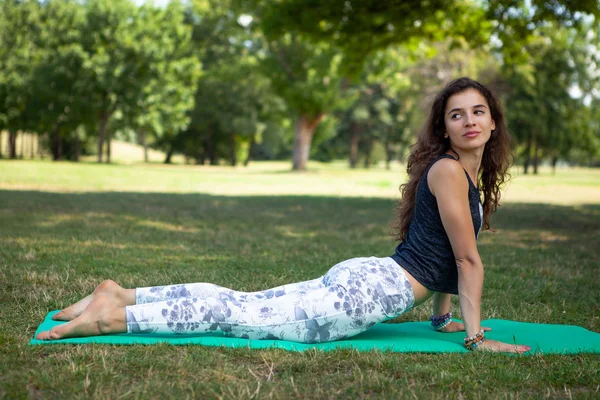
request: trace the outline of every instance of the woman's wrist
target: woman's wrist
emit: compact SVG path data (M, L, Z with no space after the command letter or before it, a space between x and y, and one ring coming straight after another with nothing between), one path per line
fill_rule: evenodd
M470 336L466 337L464 340L464 345L466 349L472 351L474 350L482 344L485 340L484 330L482 328L477 334Z

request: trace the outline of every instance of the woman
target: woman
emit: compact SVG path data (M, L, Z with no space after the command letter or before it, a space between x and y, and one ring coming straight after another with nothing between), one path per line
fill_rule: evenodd
M219 331L231 336L255 339L279 339L310 343L338 340L361 333L378 322L393 318L433 297L434 311L431 321L434 329L444 332L466 331L465 348L522 353L530 347L487 340L480 324L480 302L483 284L483 266L476 247L476 239L481 229L489 229L489 216L496 209L500 196L499 187L504 181L509 162L509 137L501 110L491 92L479 83L466 77L450 82L435 98L429 118L412 150L408 163L409 180L402 188L403 200L398 209L398 237L401 241L392 257L355 258L339 263L319 278L252 293L240 292L205 283L130 289L124 289L112 281L105 281L89 296L56 314L53 319L71 321L38 335L38 339L46 340L113 333L165 333L184 334ZM451 321L450 294L458 294L464 324ZM483 206L480 202L479 191L483 191Z

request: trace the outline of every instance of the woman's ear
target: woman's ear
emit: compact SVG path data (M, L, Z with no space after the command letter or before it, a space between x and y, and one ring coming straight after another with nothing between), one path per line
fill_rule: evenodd
M491 130L494 131L496 129L496 125L494 120L492 118Z

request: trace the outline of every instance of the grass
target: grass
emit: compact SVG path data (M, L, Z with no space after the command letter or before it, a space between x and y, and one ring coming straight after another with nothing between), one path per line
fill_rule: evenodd
M600 395L598 355L516 357L502 354L407 354L349 351L292 353L281 350L226 349L192 346L30 346L26 345L45 314L80 299L107 277L129 287L193 281L208 281L242 290L255 290L317 276L339 261L356 256L391 254L395 244L387 233L398 186L404 178L401 168L348 171L343 164L312 164L308 174L289 173L288 163L255 163L249 168L142 165L103 165L0 160L0 302L0 398L182 398L428 398L596 398ZM479 244L487 274L481 311L485 317L560 324L574 324L600 332L600 306L598 250L600 246L600 174L599 170L560 170L553 177L548 170L538 177L517 175L509 187L505 203L494 218L496 233L482 232ZM431 311L428 303L393 321L425 320Z

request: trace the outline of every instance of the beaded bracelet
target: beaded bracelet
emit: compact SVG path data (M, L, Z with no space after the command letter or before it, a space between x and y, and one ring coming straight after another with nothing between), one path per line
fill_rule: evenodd
M475 335L470 337L465 338L464 341L464 347L471 351L474 350L485 341L484 332L485 331L481 330Z
M431 324L434 329L439 331L440 330L447 326L451 321L452 323L452 313L450 312L448 313L440 316L436 316L432 315L430 318Z

